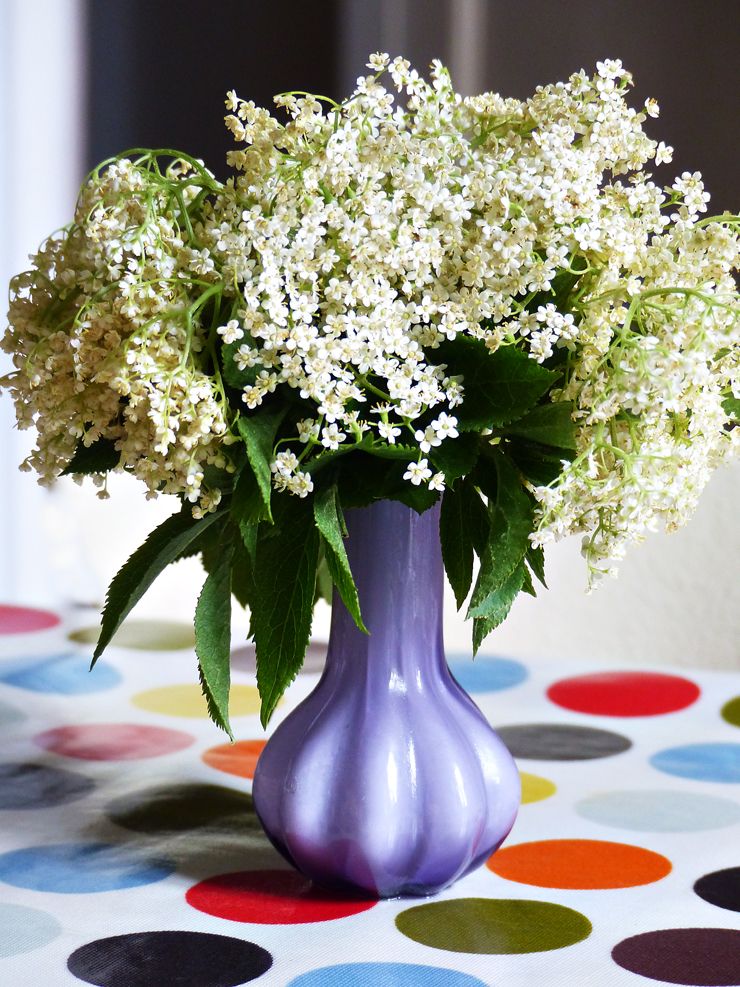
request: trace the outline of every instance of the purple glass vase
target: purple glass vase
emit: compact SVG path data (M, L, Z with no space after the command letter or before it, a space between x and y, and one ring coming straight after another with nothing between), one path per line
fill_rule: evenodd
M369 636L359 631L335 591L326 668L314 692L279 725L259 758L253 789L255 809L274 846L300 871L323 886L353 889L379 897L434 894L484 862L510 832L520 799L520 780L512 756L450 672L443 652L443 570L439 534L439 506L419 515L397 501L382 501L347 513L346 546Z

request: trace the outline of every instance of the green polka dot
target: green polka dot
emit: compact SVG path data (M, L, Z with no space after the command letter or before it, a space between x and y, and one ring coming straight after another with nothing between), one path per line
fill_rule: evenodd
M149 620L132 620L125 623L116 633L112 639L111 646L138 650L172 651L194 647L194 631L190 625L167 621ZM69 639L80 644L96 644L101 630L99 626L88 626L72 631L69 635Z
M521 954L559 949L579 942L591 934L592 924L582 913L558 904L532 900L468 898L428 903L411 908L397 915L396 924L400 932L418 943L446 951L475 954Z
M727 722L736 727L740 727L740 695L730 700L722 707L721 714L722 716Z

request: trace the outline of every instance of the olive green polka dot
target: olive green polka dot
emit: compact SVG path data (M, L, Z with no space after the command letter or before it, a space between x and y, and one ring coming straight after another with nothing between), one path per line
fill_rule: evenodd
M721 714L724 719L733 726L740 727L740 695L730 700L722 707Z
M112 638L111 646L139 650L171 651L194 647L194 631L190 625L176 622L155 620L132 620L125 623ZM100 631L99 626L88 626L72 631L69 635L70 640L83 644L97 644Z
M521 954L559 949L579 942L587 937L592 929L591 923L583 914L562 905L534 900L468 898L434 902L413 907L399 914L396 919L397 929L407 937L426 946L453 952L477 954Z

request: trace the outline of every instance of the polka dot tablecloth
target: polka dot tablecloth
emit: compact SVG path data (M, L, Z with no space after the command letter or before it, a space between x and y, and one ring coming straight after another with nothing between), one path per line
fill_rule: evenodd
M225 987L253 983L274 987L603 987L647 984L740 985L740 677L722 673L618 669L606 671L490 657L451 656L453 672L498 730L518 761L524 800L514 831L488 864L435 898L377 902L327 893L287 867L262 833L251 803L251 780L264 743L250 649L238 649L231 706L238 742L231 746L210 723L196 684L191 632L171 622L130 623L92 675L88 671L95 626L19 606L0 608L0 980L1 986L97 984L101 987ZM308 673L298 677L275 716L277 723L316 683L321 656L313 650Z

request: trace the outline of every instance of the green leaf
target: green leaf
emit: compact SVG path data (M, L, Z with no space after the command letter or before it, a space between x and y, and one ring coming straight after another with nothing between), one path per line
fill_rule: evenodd
M331 605L333 601L333 586L334 586L325 556L321 554L317 570L316 585L314 603L321 599Z
M286 494L275 497L275 527L261 527L257 548L257 559L255 569L255 603L251 615L251 628L256 647L257 663L257 682L262 702L261 721L266 726L282 694L298 672L303 661L310 636L319 546L319 534L314 524L310 502Z
M263 496L255 474L250 464L246 464L237 477L231 502L231 515L241 529L249 529L258 524L261 519L269 519L269 514L265 507Z
M470 484L459 484L457 489L447 488L443 496L440 517L440 535L443 559L446 573L455 595L457 608L460 609L469 592L472 580L473 566L473 536L469 504L470 496L477 497L475 490Z
M246 446L247 456L255 477L262 500L265 518L272 520L270 504L271 500L271 473L270 466L276 434L281 422L287 411L285 406L262 407L256 414L240 416L237 423L239 432ZM238 482L242 481L241 475Z
M438 447L433 447L429 454L429 458L435 469L444 473L447 485L453 483L455 479L470 474L474 468L478 458L479 450L479 436L473 432L466 432L453 439L447 439Z
M429 489L424 485L415 486L408 481L401 480L401 485L387 493L387 498L400 501L421 515L433 506L439 500L439 493Z
M520 350L512 346L505 346L491 353L482 341L461 335L454 340L442 344L428 355L431 362L447 364L447 373L452 376L463 375L464 398L461 406L454 411L462 430L479 430L484 427L500 427L520 418L536 405L539 399L553 386L560 375L539 365Z
M723 409L729 418L740 421L740 399L730 395L723 400L722 405Z
M572 451L565 449L558 449L518 438L507 443L507 450L522 473L535 485L545 486L556 480L564 470L564 464L572 459Z
M253 572L255 557L257 528L249 529L254 535L254 550L250 550L250 546L246 544L240 530L234 533L233 538L234 552L232 562L232 593L242 607L252 607L255 599L254 579Z
M532 501L522 485L519 476L507 457L501 451L493 450L493 458L497 472L497 491L495 504L489 504L491 527L488 541L481 559L481 567L471 599L468 616L484 616L484 611L480 609L484 602L505 585L525 556L533 523Z
M573 406L572 402L557 402L537 406L521 418L507 426L505 430L506 434L523 437L550 446L571 450L576 450L576 426L572 418Z
M222 517L222 512L211 513L200 519L193 519L189 504L185 505L182 511L170 517L154 530L114 577L108 589L101 625L101 633L94 652L92 664L96 662L125 618L163 569L181 555L191 543Z
M536 598L537 594L533 584L532 575L527 565L523 563L521 567L523 576L521 591L526 593L531 596Z
M108 472L118 466L120 459L120 454L115 448L115 440L100 438L89 446L85 446L82 440L78 441L73 457L62 472L61 476L76 475L87 475Z
M516 597L522 587L525 577L525 566L521 563L498 588L486 598L483 604L475 609L473 632L473 654L477 653L484 638L500 625L507 616Z
M352 575L343 540L344 523L338 499L338 488L334 485L318 493L314 499L314 516L316 525L322 537L324 555L333 583L337 587L343 603L359 629L364 633L368 633L361 616L357 589Z
M544 549L540 546L535 546L530 543L527 548L526 555L526 560L530 568L543 587L547 588L545 577L545 564Z
M241 340L231 343L221 346L222 368L223 378L230 387L240 390L253 385L263 367L259 364L241 371L236 364L234 358L236 352L242 344Z
M229 720L231 620L232 560L234 552L234 542L230 540L221 544L221 551L215 567L209 572L198 600L195 615L195 648L199 663L200 680L210 716L215 723L234 739Z

